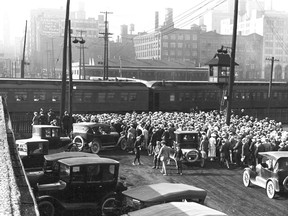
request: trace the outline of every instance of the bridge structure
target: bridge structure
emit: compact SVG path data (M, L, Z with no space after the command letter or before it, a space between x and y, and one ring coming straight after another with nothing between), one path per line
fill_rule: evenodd
M34 196L26 176L24 168L22 163L15 143L15 139L9 114L6 102L4 98L0 97L0 174L1 172L0 179L0 215L19 216L39 216L39 213Z

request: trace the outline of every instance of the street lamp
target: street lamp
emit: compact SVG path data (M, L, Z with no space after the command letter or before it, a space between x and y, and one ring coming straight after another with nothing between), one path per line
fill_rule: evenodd
M74 37L73 43L78 44L76 43L80 43L80 48L79 46L80 52L79 68L79 79L81 79L81 74L82 76L81 69L82 55L81 48L83 51L83 76L85 80L85 65L84 50L84 45L86 41L82 38L84 37Z

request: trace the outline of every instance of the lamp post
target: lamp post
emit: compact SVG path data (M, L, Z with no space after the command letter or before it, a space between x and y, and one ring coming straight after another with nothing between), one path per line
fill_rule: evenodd
M81 73L82 59L82 49L83 51L83 76L85 80L85 66L84 51L84 47L85 49L84 45L86 41L84 40L82 36L80 37L74 37L73 43L77 44L78 43L80 44L79 48L80 52L79 67L79 79L81 79L82 71Z

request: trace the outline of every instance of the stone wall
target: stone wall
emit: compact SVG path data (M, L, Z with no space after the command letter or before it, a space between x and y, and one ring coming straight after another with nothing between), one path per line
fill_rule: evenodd
M37 206L31 189L27 180L23 166L19 155L16 147L15 140L10 119L7 107L5 100L0 96L0 174L1 172L0 179L0 215L23 216L38 216L39 214Z

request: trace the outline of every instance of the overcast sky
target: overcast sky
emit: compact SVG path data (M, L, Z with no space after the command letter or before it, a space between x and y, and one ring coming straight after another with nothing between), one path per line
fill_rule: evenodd
M114 14L108 15L109 27L110 27L109 31L115 35L119 35L120 31L120 25L124 24L128 25L132 23L135 24L135 32L148 31L152 31L154 27L154 21L155 11L159 11L160 24L162 24L165 16L165 8L173 8L174 14L174 21L179 15L183 14L194 7L202 3L213 2L202 8L209 8L224 0L147 0L142 1L136 0L104 0L100 1L94 0L70 0L70 11L76 11L80 2L84 2L87 15L87 17L93 17L97 18L98 15L105 11L111 12ZM16 35L21 36L24 34L25 20L29 20L30 12L31 9L46 8L66 8L67 0L1 0L0 13L0 18L5 19L8 15L12 26L11 30L12 36ZM284 9L288 10L288 0L273 0L274 8L277 9ZM194 16L190 16L189 20L197 16L196 11ZM193 13L192 11L187 13ZM1 31L3 31L1 27ZM233 1L235 0L228 0Z

